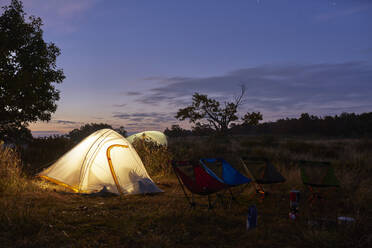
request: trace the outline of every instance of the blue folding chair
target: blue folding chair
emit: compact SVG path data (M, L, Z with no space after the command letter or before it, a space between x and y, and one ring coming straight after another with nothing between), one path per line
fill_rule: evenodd
M222 158L201 158L200 162L206 172L216 179L220 181L229 186L229 191L231 195L232 199L236 201L236 199L232 193L231 189L230 188L250 183L252 180L243 175L237 170L233 167L225 160Z

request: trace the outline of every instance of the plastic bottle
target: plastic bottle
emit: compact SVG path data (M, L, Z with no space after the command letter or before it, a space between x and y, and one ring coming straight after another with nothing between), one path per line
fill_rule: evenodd
M253 205L249 207L247 216L246 225L247 230L252 229L257 227L257 209L255 205Z

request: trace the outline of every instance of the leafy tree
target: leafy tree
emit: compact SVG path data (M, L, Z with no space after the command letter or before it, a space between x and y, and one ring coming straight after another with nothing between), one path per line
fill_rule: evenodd
M29 144L33 139L31 132L29 129L23 126L15 126L9 125L5 127L4 128L0 133L0 139L6 142L7 143L20 145Z
M65 77L63 71L57 68L56 59L60 54L59 48L54 43L46 43L43 38L42 21L39 17L30 16L26 21L26 13L24 12L22 2L18 0L12 0L9 6L3 7L3 12L0 18L0 138L7 134L7 130L13 130L25 128L30 122L34 122L38 120L47 121L51 120L51 114L55 112L57 107L56 102L59 98L59 92L52 83L61 83Z
M212 134L216 131L209 126L211 125L206 124L196 123L195 126L192 127L192 131L193 135L198 136L207 136Z
M111 125L103 123L89 123L91 124L86 124L77 129L74 129L67 134L68 137L75 143L77 143L84 139L86 137L98 130L106 128L111 129L113 129Z
M117 129L114 129L111 125L104 123L89 123L91 124L86 124L81 126L80 128L74 129L67 134L68 138L75 143L77 143L84 139L86 137L98 130L107 128L108 129L113 129L124 137L126 137L127 133L127 132L123 126L119 126L121 127Z
M170 129L166 128L164 132L164 134L170 137L183 137L191 135L191 131L189 130L184 129L180 127L180 126L176 124L177 125L172 125Z
M242 117L243 125L251 125L255 126L259 124L259 121L263 120L263 117L261 113L259 112L254 112L250 113L248 112Z
M115 131L122 135L124 137L128 136L127 135L127 132L123 126L121 126L117 129L115 129Z
M231 102L225 102L222 107L221 103L214 99L209 98L207 95L200 94L195 92L192 99L193 100L191 105L183 109L179 109L175 117L180 120L189 119L190 122L195 124L200 127L204 125L199 121L206 121L209 126L215 130L220 133L226 133L228 130L230 124L234 121L238 120L237 111L238 107L242 104L242 99L245 93L245 89L246 88L242 87L241 94L237 97Z

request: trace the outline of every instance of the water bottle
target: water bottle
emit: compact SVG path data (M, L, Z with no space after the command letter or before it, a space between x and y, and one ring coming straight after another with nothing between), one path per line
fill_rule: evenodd
M296 190L291 190L290 193L290 207L289 218L293 220L295 220L297 216L299 211L299 207L300 191Z
M247 217L246 226L247 230L252 229L257 227L257 209L255 205L253 205L249 207Z

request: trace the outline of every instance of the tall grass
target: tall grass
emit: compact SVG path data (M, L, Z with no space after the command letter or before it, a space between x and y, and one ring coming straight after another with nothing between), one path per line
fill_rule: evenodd
M25 177L22 170L22 163L19 154L13 149L5 146L1 140L0 142L0 194L7 193L15 193L24 191L29 185L28 181Z
M139 155L146 169L150 176L158 177L161 176L166 176L172 173L170 164L172 159L172 155L166 146L160 145L154 142L149 141L141 139L134 139L133 145L135 149Z
M3 142L0 142L0 241L3 246L25 246L24 241L29 245L29 241L34 239L44 225L42 216L37 213L39 209L33 202L24 200L24 196L31 192L35 192L37 188L32 180L27 179L23 171L22 162L19 154L15 149L5 146Z

